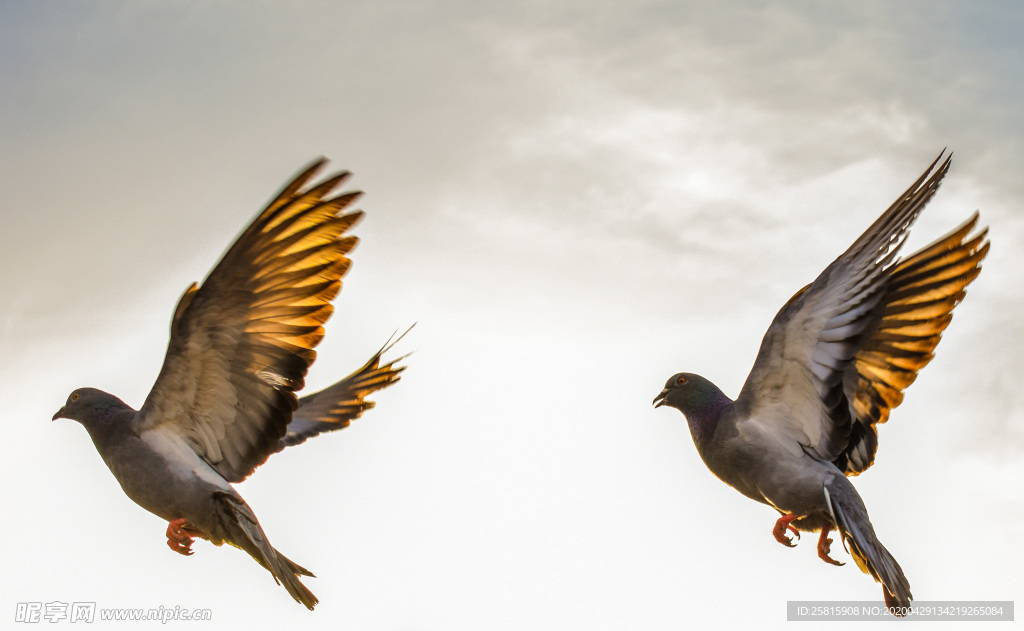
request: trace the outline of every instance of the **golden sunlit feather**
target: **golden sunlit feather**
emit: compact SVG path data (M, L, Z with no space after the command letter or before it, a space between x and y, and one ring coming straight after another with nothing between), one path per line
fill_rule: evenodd
M382 365L381 356L396 344L406 333L394 340L390 340L361 367L343 380L323 390L303 397L285 436L278 448L300 444L312 436L345 428L365 411L374 407L374 403L366 398L374 392L390 386L400 380L400 374L405 370L404 366L395 366L405 355Z
M338 215L361 195L354 191L327 197L349 174L344 172L306 188L326 161L320 159L289 182L237 239L201 286L192 285L180 299L172 325L172 335L163 369L141 412L155 424L175 422L194 449L231 483L244 479L277 448L298 401L294 392L303 387L305 374L316 357L314 349L324 337L323 325L333 313L331 302L341 290L341 280L350 266L349 253L359 241L346 233L363 214L359 211ZM222 404L244 394L246 406Z
M895 266L884 299L885 308L879 321L856 354L846 389L851 402L859 432L839 461L847 475L857 475L872 465L877 445L876 425L887 421L891 411L903 401L903 392L916 378L919 371L930 362L941 335L952 319L952 311L965 295L965 288L979 275L981 262L988 253L987 229L968 239L979 219L976 212L967 222ZM859 447L866 447L867 459L849 457Z

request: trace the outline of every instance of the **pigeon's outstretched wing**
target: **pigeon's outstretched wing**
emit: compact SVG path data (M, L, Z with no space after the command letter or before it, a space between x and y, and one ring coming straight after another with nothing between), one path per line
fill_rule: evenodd
M941 154L907 191L844 253L825 269L810 285L787 303L776 316L764 337L752 370L736 402L749 413L747 423L773 424L772 432L797 457L806 449L822 460L833 461L848 449L854 422L847 396L844 377L861 348L865 332L875 323L885 300L898 253L912 223L936 191L950 164L948 157L938 166Z
M322 326L334 311L331 302L341 289L341 280L351 263L346 255L358 241L345 233L363 214L358 211L341 214L361 193L330 194L349 174L339 173L316 185L306 186L327 161L320 159L292 180L241 234L199 288L194 283L180 299L172 321L170 341L162 369L137 418L139 432L156 428L178 434L227 481L240 482L277 449L298 402L294 392L303 388L306 373L324 333Z
M298 408L293 414L286 433L275 451L280 451L287 447L301 444L307 440L322 433L343 429L376 404L366 399L371 393L389 386L400 380L400 373L405 370L405 366L395 366L404 356L381 365L382 355L401 339L401 335L397 340L390 341L372 356L366 364L344 379L320 391L300 398Z
M904 389L914 382L920 369L930 362L941 335L952 319L952 310L965 297L966 287L980 274L982 261L988 253L987 227L973 234L979 218L977 211L967 222L898 264L885 291L884 308L864 333L860 348L843 377L844 394L852 407L853 422L848 445L834 463L848 475L857 475L872 465L877 447L877 423L885 423L891 410L902 402Z

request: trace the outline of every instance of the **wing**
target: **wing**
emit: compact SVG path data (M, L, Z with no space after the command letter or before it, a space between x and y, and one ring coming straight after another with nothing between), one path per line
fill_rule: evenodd
M345 233L363 214L358 211L340 215L361 193L328 196L349 174L341 173L307 189L306 185L327 161L320 159L291 181L242 233L198 289L194 283L180 299L172 321L170 341L162 369L137 418L138 430L172 426L191 447L227 480L235 483L245 478L275 450L298 403L294 392L303 388L306 371L315 358L314 348L324 335L322 326L334 311L330 303L341 289L341 279L351 263L346 255L358 241Z
M405 370L405 366L395 367L396 363L404 359L407 355L381 365L382 355L401 339L401 335L393 342L389 342L370 358L366 364L344 379L316 393L300 398L298 408L293 414L285 435L280 441L275 452L281 451L286 447L300 444L313 437L325 432L337 431L348 426L352 420L359 418L365 411L374 407L375 403L365 399L372 393L392 385L400 380L400 373Z
M854 423L844 389L844 374L860 350L863 334L884 307L884 298L896 260L910 226L936 191L950 164L948 156L936 170L941 154L919 179L857 239L850 248L825 269L805 290L800 292L779 311L765 335L753 368L737 400L737 405L746 410L748 422L769 425L772 433L796 455L807 449L823 460L834 461L848 446Z
M901 262L894 271L883 299L884 309L864 334L864 341L843 378L844 393L852 408L853 424L848 446L834 463L849 476L859 474L872 465L877 447L876 423L885 423L891 410L902 402L904 390L915 380L919 370L930 362L942 333L951 321L953 308L964 299L966 287L980 274L982 261L988 252L987 228L972 236L978 221L977 212L969 220L953 231Z

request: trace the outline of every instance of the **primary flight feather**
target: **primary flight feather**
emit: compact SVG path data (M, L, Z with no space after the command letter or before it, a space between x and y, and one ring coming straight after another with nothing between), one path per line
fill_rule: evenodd
M312 610L318 601L298 577L314 575L272 548L253 511L230 484L244 480L273 453L325 431L342 428L372 405L365 396L398 380L402 367L381 363L382 348L367 364L342 381L310 397L296 398L321 338L350 263L348 255L358 240L347 232L363 216L361 211L345 212L360 193L332 194L349 174L339 173L317 184L310 183L326 161L318 160L289 182L234 242L200 287L194 283L183 294L174 312L166 357L157 380L142 407L136 411L111 394L91 388L76 389L53 418L69 418L81 422L125 493L136 503L169 522L166 534L170 548L188 556L195 536L217 544L228 543L247 552L282 584L293 598Z
M873 464L877 445L877 424L885 422L921 369L932 359L934 350L967 286L976 278L990 246L984 229L976 233L977 212L958 228L902 261L897 258L912 223L935 193L951 164L940 155L911 187L835 261L784 305L767 330L752 369L735 402L707 379L691 373L679 373L670 378L653 403L676 408L685 414L697 451L711 472L746 496L775 508L780 514L772 533L783 545L794 546L786 532L820 532L817 550L821 560L840 566L830 555L830 532L836 529L858 566L882 584L884 601L896 614L913 600L909 583L897 561L878 540L861 498L847 477L861 473Z

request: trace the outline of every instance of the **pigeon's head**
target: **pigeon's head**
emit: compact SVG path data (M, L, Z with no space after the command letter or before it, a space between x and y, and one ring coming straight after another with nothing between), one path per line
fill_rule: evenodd
M698 375L690 373L678 373L670 378L663 389L653 401L655 407L667 406L676 408L689 417L691 413L720 408L723 403L728 403L729 400L718 387L708 380Z
M112 417L115 412L130 408L115 396L94 388L80 388L71 393L65 405L54 415L52 420L63 418L75 420L85 425L98 420Z

